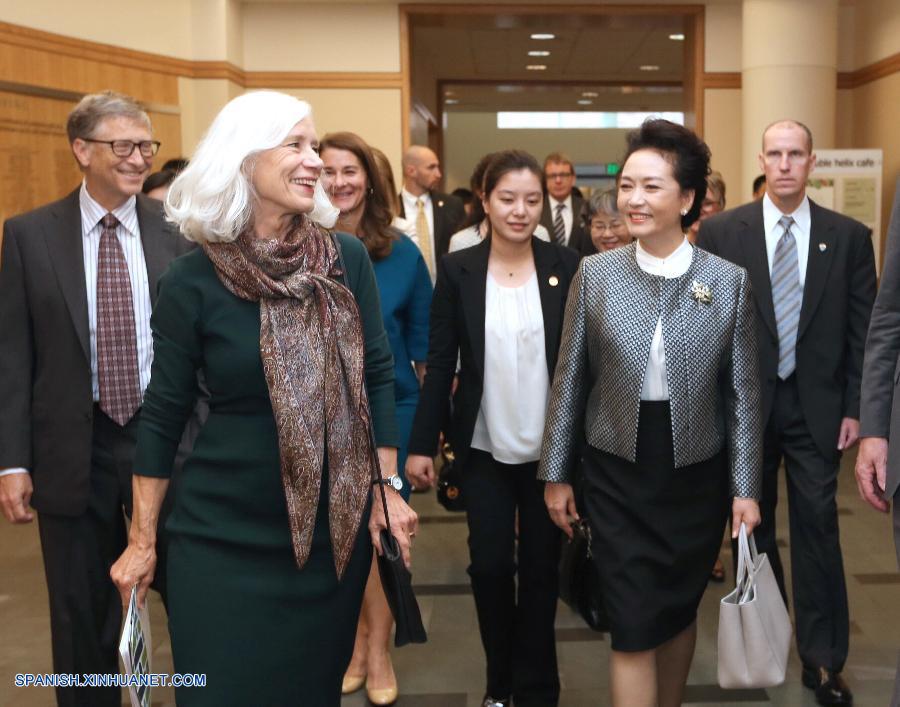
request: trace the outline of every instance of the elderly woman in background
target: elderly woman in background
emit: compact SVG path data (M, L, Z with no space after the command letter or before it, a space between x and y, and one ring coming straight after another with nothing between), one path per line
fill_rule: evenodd
M724 210L726 205L726 190L724 180L720 172L712 170L707 179L707 191L703 201L698 219L691 226L688 232L689 241L693 244L695 241L702 221ZM720 581L714 572L713 579ZM724 580L724 574L720 577Z
M616 189L611 189L601 192L596 192L583 204L581 216L584 229L590 233L592 243L597 252L601 252L614 249L631 243L632 239L625 224L618 211Z
M432 290L430 276L421 253L409 238L392 227L391 199L394 195L372 149L356 133L341 132L325 135L319 147L324 166L322 182L333 203L341 212L335 228L355 235L364 243L372 261L379 292L382 314L394 359L394 384L395 414L399 437L397 489L406 501L411 490L403 475L408 441L427 355L429 312ZM376 564L373 560L359 623L353 657L344 677L342 690L345 694L356 691L365 684L369 701L376 705L392 704L397 699L398 691L389 650L389 640L393 622L380 581Z
M162 279L153 318L154 361L139 428L134 477L134 514L127 548L110 572L126 602L134 585L141 603L156 566L153 548L157 518L180 434L194 401L198 368L203 371L210 393L210 415L184 468L169 523L169 624L176 672L207 674L205 688L175 688L178 705L339 705L343 672L351 656L356 626L377 533L386 524L379 502L371 507L376 451L369 442L372 425L383 475L395 475L397 439L392 358L382 323L375 280L364 245L354 236L327 232L337 216L318 181L322 166L309 104L287 95L263 90L234 98L217 116L190 163L173 184L165 208L185 236L203 246L174 262ZM406 559L417 519L400 495L388 487L391 522Z
M485 173L490 163L499 153L490 153L483 156L476 165L470 178L470 185L474 196L471 203L472 207L466 220L464 227L451 237L448 252L453 252L479 244L489 231L489 220L486 215L483 203L483 183ZM546 228L539 224L535 228L534 235L540 239L549 242L550 238Z

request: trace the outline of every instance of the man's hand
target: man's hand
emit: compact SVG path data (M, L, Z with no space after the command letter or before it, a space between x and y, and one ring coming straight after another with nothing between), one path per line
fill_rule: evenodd
M33 491L33 487L30 473L24 472L18 472L0 476L0 509L9 522L16 524L30 523L35 515L28 509Z
M855 468L855 474L859 492L862 498L876 510L887 513L891 505L884 497L886 481L886 467L888 451L888 439L881 437L866 437L861 440Z
M850 448L856 444L859 438L859 420L847 417L844 417L841 422L837 446L837 450L844 451Z

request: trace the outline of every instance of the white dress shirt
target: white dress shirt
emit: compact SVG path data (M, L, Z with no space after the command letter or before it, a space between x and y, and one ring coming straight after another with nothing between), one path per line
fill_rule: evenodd
M135 325L140 386L142 395L149 382L153 353L150 320L151 306L147 271L136 211L136 197L132 196L123 204L111 212L120 222L116 232L128 267L131 286ZM97 353L97 276L100 238L102 230L100 221L108 211L90 196L83 181L79 195L82 227L83 262L85 277L89 331L92 395L95 402L99 401L99 387ZM13 473L27 473L26 468L11 468L0 471L0 476Z
M795 238L797 250L800 288L804 287L808 259L811 227L811 217L809 199L805 196L800 204L792 214L782 214L766 192L763 198L763 216L769 272L771 275L777 244L784 234L784 230L779 221L783 215L791 216L794 220L791 230Z
M657 322L650 348L648 363L643 382L641 400L652 401L669 400L665 354L661 317ZM638 239L635 255L638 266L646 273L668 279L680 277L689 269L693 256L693 249L686 236L676 250L665 259L655 257L642 248Z
M543 318L536 272L525 284L518 287L502 287L488 273L486 282L484 384L480 410L475 425L471 447L490 453L496 461L508 464L518 464L536 461L539 456L548 403L550 384L546 358Z
M571 192L568 197L562 201L558 201L548 194L548 201L550 208L550 217L551 231L556 217L557 206L562 203L565 207L562 211L562 217L565 228L565 237L562 245L568 245L571 237L574 217Z

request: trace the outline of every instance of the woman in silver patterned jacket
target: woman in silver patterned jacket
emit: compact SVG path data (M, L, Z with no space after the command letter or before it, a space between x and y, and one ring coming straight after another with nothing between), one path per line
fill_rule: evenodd
M762 427L754 313L747 271L690 245L683 233L699 215L709 171L709 149L693 132L665 120L649 120L630 136L619 185L618 206L636 243L584 259L572 283L543 442L538 477L546 482L545 500L554 523L571 535L570 522L579 516L570 482L576 470L583 474L583 509L590 524L611 630L611 688L613 704L632 707L680 705L694 650L697 609L718 551L730 506L735 532L743 521L750 532L759 522Z

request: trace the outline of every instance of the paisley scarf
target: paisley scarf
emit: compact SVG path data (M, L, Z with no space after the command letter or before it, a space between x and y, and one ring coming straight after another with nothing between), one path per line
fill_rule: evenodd
M298 569L303 567L310 553L327 444L329 515L331 538L337 576L341 578L349 560L369 494L371 474L375 462L369 440L370 417L364 382L364 338L358 306L350 289L331 277L341 275L337 247L330 234L305 217L298 217L285 239L258 239L246 232L230 243L208 243L203 246L224 286L239 298L260 303L260 352L278 433L282 480L285 491L293 551Z

